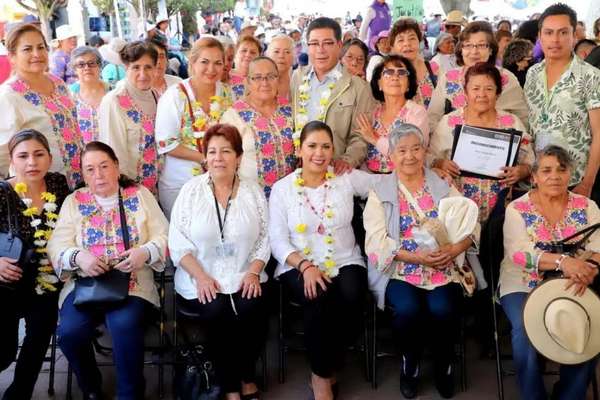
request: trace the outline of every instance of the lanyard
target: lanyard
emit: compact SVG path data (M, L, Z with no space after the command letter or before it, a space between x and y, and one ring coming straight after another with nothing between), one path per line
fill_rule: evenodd
M231 198L233 194L235 183L235 175L234 175L232 187L232 191L228 198L226 207L224 215L221 221L221 215L219 205L216 196L215 191L214 182L212 183L213 189L213 196L219 224L221 240L222 244L224 241L224 228L226 220L230 206Z

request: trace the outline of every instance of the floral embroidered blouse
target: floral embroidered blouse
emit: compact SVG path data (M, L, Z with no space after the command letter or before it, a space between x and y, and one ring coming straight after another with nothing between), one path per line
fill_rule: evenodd
M591 225L600 222L600 210L594 201L582 196L569 192L568 202L562 218L553 226L549 224L531 200L530 192L509 204L506 209L504 228L504 258L501 264L501 268L499 284L500 296L516 292L529 292L535 288L543 278L543 273L538 270L539 259L542 253L549 250L549 242L554 241L559 241ZM584 248L589 251L600 252L600 232L596 231L589 239Z
M390 278L404 281L420 288L429 289L444 285L453 281L450 268L438 269L417 264L401 262L394 259L399 251L418 252L420 248L415 239L412 231L418 227L418 214L402 193L398 190L398 203L400 219L399 241L394 240L389 236L383 204L375 192L371 190L364 213L365 227L367 233L365 248L370 264L380 271L389 271L389 268L393 268ZM421 209L428 218L438 218L438 207L428 189L425 185L416 192L412 193L415 200ZM448 197L462 196L454 187L450 187ZM472 235L479 238L479 224Z
M271 193L271 189L275 182L293 172L296 166L295 150L292 137L294 129L292 111L287 99L279 97L277 109L271 118L262 117L246 100L237 100L221 119L221 123L231 124L237 127L242 136L243 148L244 152L242 158L239 172L241 176L251 179L259 183L268 199Z
M82 136L82 140L84 145L92 141L98 140L99 136L98 111L98 107L87 103L80 95L80 86L78 82L76 82L69 87L75 101L79 128ZM105 93L108 93L111 89L110 85L105 83Z
M242 98L245 94L245 78L241 75L233 73L230 73L229 86L230 84L232 95L232 99L234 102Z
M506 187L498 180L464 176L457 178L456 184L462 194L479 205L479 221L484 224L497 202L500 191ZM462 108L444 116L438 125L432 138L428 152L428 157L430 162L436 159L451 159L451 154L454 134L454 130L457 125L464 125L464 109ZM518 156L518 163L532 165L535 157L532 147L532 140L520 120L513 114L497 110L497 116L496 129L515 129L523 133Z
M0 109L3 113L0 119L0 174L7 177L9 165L8 142L16 132L25 129L34 129L44 134L48 140L53 158L50 171L59 172L66 176L71 189L81 180L80 165L80 154L82 146L82 141L77 119L76 106L65 84L55 76L47 74L54 84L54 92L49 96L41 94L32 90L25 81L13 76L0 87Z
M155 121L157 96L151 91L141 91L134 88L125 80L103 98L99 110L100 140L110 145L119 159L121 172L149 189L152 193L157 194L157 185L160 172L162 168L162 160L157 151L154 126ZM140 104L142 100L150 105L145 107Z
M381 119L383 111L383 104L378 104L373 112L373 128L378 138L376 145L368 143L367 152L367 157L364 164L369 171L377 173L391 173L394 168L393 164L389 157L389 152L388 137L389 133L395 125L403 123L410 123L420 128L424 136L427 144L429 140L429 127L426 108L412 100L407 100L403 108L401 109L393 122L387 126L384 125Z
M417 103L423 105L427 109L431 102L435 87L430 74L428 70L423 78L417 82L418 87L417 92L413 100ZM437 77L440 69L438 64L433 61L429 61L430 66L433 74Z
M113 266L119 262L120 254L125 250L123 241L117 195L107 199L111 204L107 207L104 199L98 198L86 187L76 191L66 199L61 210L57 224L51 239L48 244L48 253L57 274L66 283L59 297L60 304L74 288L73 273L83 275L82 270L72 268L69 261L73 250L86 249L103 261ZM121 189L130 240L130 248L145 247L151 255L148 265L131 274L129 294L143 298L158 307L158 295L154 283L152 270L163 271L167 243L168 223L152 194L142 185Z
M461 67L443 73L438 76L438 82L432 97L428 108L429 120L431 131L435 129L441 119L447 112L446 108L448 103L451 111L464 107L467 100L464 91L464 77L467 67ZM498 68L501 75L502 91L497 100L497 108L515 114L523 124L528 124L528 110L523 91L516 77L509 71L503 68Z

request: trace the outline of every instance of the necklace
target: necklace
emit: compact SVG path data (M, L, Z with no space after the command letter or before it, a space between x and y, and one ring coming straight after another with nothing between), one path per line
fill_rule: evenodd
M25 216L31 218L30 226L35 229L34 238L35 251L40 257L35 289L37 294L41 295L47 292L55 292L57 288L58 279L48 258L46 246L56 225L56 221L59 216L54 212L57 210L56 199L56 195L46 191L41 193L41 197L45 202L43 208L46 218L46 222L43 226L38 207L32 205L33 203L32 199L23 197L27 190L27 185L22 182L16 184L14 190L20 197L27 208L21 213Z

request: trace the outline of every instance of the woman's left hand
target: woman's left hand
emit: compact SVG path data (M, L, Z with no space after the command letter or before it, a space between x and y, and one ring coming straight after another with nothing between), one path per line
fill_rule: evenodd
M585 292L587 288L587 285L581 283L573 279L569 279L566 285L565 286L565 290L567 290L571 288L573 288L573 292L575 296L582 296Z
M501 178L500 182L509 186L511 186L515 184L521 180L525 178L530 175L530 170L529 166L525 165L518 165L514 167L505 167L499 177Z
M242 298L248 299L260 297L262 293L262 289L260 284L260 280L258 276L249 272L247 272L242 282Z
M126 258L115 266L114 268L126 273L129 273L140 269L143 267L150 257L149 252L145 248L141 247L131 249L127 250L122 253L121 256Z

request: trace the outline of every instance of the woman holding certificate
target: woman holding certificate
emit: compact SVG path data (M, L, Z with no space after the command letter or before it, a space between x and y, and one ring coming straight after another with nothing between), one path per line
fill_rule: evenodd
M476 202L480 208L479 217L481 223L485 222L497 202L500 191L505 188L525 179L530 175L531 165L534 159L534 155L531 145L531 139L520 120L513 114L497 109L496 104L498 98L502 92L501 75L496 67L487 63L478 63L468 69L465 75L465 84L466 106L444 116L438 124L430 143L429 153L430 167L439 169L444 177L450 177L456 179L459 190L467 197ZM512 167L505 167L498 171L497 179L491 178L461 176L461 167L451 159L455 127L459 125L467 125L476 127L507 130L514 129L522 133L517 160L517 165Z

